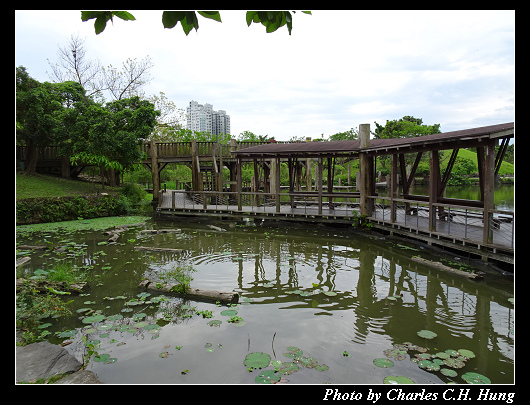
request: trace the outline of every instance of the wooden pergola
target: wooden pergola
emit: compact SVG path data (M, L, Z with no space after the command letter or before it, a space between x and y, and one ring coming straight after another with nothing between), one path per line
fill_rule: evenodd
M494 207L494 179L499 170L509 139L514 137L514 122L410 138L378 139L370 139L370 124L360 124L359 129L359 140L328 142L309 142L282 144L271 143L240 150L233 152L237 159L236 177L237 181L236 191L240 196L242 189L242 164L251 160L254 164L255 179L261 179L260 168L262 166L265 183L268 176L267 170L272 170L271 183L263 188L264 192L275 193L277 212L280 212L280 163L282 159L287 162L289 170L289 193L292 205L296 195L317 197L319 214L322 214L323 198L327 198L329 206L332 207L334 197L360 198L360 214L371 218L375 211L374 201L379 198L375 192L375 170L374 157L384 155L391 155L390 192L390 224L396 221L396 202L405 203L408 212L410 202L425 202L429 204L429 231L436 231L436 211L439 219L444 219L447 215L442 204L455 207L475 207L482 208L484 213L484 242L491 241L491 234L489 225ZM467 200L442 197L456 160L459 149L476 147L480 189L480 200ZM359 192L335 193L333 189L334 160L341 157L360 158ZM408 194L414 177L420 160L424 153L430 153L429 196ZM440 150L452 150L445 172L442 174L440 170ZM416 154L411 170L407 175L405 154ZM316 161L315 184L316 191L311 189L312 182L310 177L312 161ZM326 161L328 169L327 190L323 190L323 168ZM305 191L302 191L302 167L306 167ZM398 175L401 176L403 187L402 195L398 196ZM500 148L496 155L495 148L500 142ZM241 198L238 198L238 206L241 210Z

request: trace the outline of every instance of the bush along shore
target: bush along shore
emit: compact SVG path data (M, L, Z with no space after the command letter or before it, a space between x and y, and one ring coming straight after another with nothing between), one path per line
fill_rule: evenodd
M115 188L109 193L99 192L95 193L91 192L80 195L61 195L54 197L48 197L50 184L59 186L56 193L75 192L75 187L79 187L78 181L69 181L63 186L64 180L45 176L32 177L37 186L42 185L42 194L36 190L35 197L29 198L19 198L18 188L24 188L23 180L27 181L26 177L21 179L21 184L17 184L16 219L16 224L21 225L95 218L124 215L135 211L144 211L150 205L145 199L147 193L142 187L136 184L127 183L119 189Z
M131 207L130 202L124 195L96 195L92 196L59 197L45 198L30 198L17 201L16 206L16 225L31 224L45 222L54 222L81 219L88 219L100 217L123 215L130 211Z

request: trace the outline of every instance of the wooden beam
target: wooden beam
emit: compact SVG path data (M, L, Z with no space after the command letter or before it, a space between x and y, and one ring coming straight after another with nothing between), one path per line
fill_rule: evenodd
M241 196L242 190L242 159L238 157L237 162L237 172L236 170L237 176L237 184L236 188L237 196L237 200L238 210L241 211L242 209L242 200Z
M280 201L280 166L281 161L280 163L280 157L275 158L275 181L276 185L275 189L276 205L276 213L280 213L281 202Z
M409 192L410 187L412 184L418 166L422 156L422 152L418 152L410 173L403 185L403 194L408 194Z
M449 178L453 167L457 157L459 149L458 148L453 150L448 163L442 179L441 182L441 187L439 191L438 189L439 197L441 197L446 187Z
M429 231L436 231L436 208L432 205L438 202L438 187L440 174L439 163L439 155L438 150L434 150L430 152L430 164L429 187Z
M484 220L483 243L492 243L493 233L492 235L491 222L494 215L488 211L494 209L494 184L495 162L495 142L490 142L485 146L484 173Z
M368 198L370 195L371 187L370 180L372 176L370 173L373 167L370 163L370 158L366 153L362 152L359 154L360 188L359 186L360 195L360 211L361 215L371 215L371 204ZM370 124L359 124L359 132L360 148L367 148L370 144Z
M322 191L323 185L323 180L322 182L323 174L323 158L319 156L318 161L316 173L316 185L318 193L318 214L322 216L322 201L323 195L322 197L323 189Z
M390 184L391 218L391 223L394 223L396 220L396 208L394 200L397 197L398 183L397 179L398 173L398 154L391 154L391 169ZM403 156L402 154L399 156Z
M157 144L155 140L151 140L150 143L151 165L151 169L153 186L153 202L159 202L160 180L158 162Z

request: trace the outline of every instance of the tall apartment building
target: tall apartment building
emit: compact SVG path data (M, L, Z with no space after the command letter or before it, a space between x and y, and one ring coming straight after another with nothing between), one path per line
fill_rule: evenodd
M225 110L213 111L213 105L207 103L203 105L197 102L192 100L187 108L187 128L193 131L204 132L208 132L213 135L230 134L230 116L226 114Z

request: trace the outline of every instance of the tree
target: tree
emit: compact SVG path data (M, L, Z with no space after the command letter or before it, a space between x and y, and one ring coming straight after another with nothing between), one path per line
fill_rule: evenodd
M269 141L274 140L274 137L270 137L267 135L256 135L250 131L244 131L238 135L237 140L241 142L243 141L254 142L265 142Z
M426 125L422 124L422 119L411 116L405 116L397 120L387 120L385 126L383 126L374 121L376 127L375 132L373 132L375 139L402 138L407 138L439 133L440 131L440 124Z
M350 140L354 140L358 139L358 130L353 128L350 129L350 130L342 132L337 133L329 137L329 141L335 141Z
M114 100L118 100L142 94L142 88L151 81L150 70L155 66L149 56L140 60L128 58L123 64L120 70L110 65L105 69L97 59L89 59L86 54L85 39L81 39L78 35L71 35L66 46L60 47L57 55L59 60L55 63L48 62L52 70L48 75L53 82L58 83L66 81L76 81L86 90L86 96L96 96L104 98L103 93L107 91Z
M149 139L156 139L154 140L169 142L177 140L177 131L182 129L185 127L183 123L186 118L185 110L181 108L177 108L173 101L169 100L163 92L160 92L160 96L154 95L146 99L154 104L156 110L160 110L160 114L157 118L157 122L153 131Z
M439 133L440 133L440 124L424 125L422 119L411 116L405 116L397 120L387 120L385 126L383 126L374 121L376 128L373 134L375 139L402 138L407 138ZM387 173L386 166L390 159L389 155L378 156L378 161L382 164L384 173ZM412 163L412 158L410 154L405 154L405 161L408 163ZM424 154L422 159L428 159L427 154Z
M81 103L76 103L74 108L64 112L60 118L63 124L55 132L57 140L60 146L60 152L70 156L70 160L74 163L81 162L98 166L107 178L110 185L117 185L119 180L118 173L129 169L143 157L139 145L148 138L156 124L156 117L161 113L155 110L154 105L148 101L136 96L107 103L105 106L95 102Z
M265 26L267 33L273 32L282 26L286 25L290 36L292 29L292 14L288 11L247 11L246 16L247 27L254 23L260 23ZM198 30L199 26L197 15L195 11L163 11L162 17L162 21L164 28L173 28L180 22L183 30L187 36L192 29ZM130 13L126 11L81 11L81 18L83 22L95 19L94 26L97 35L104 31L109 20L113 23L113 17L117 17L126 21L133 21L137 19ZM201 16L222 23L219 11L196 11ZM302 13L311 14L311 11L302 11Z
M26 153L25 160L27 173L34 173L36 168L36 148L50 145L54 139L53 135L57 127L61 123L59 118L63 112L74 104L85 99L85 92L81 85L75 82L69 81L61 83L41 83L29 76L25 67L19 65L16 69L16 135L17 143L26 146Z
M66 45L59 48L57 53L58 61L52 64L48 59L48 63L52 69L52 73L47 73L51 80L57 83L67 81L77 81L86 90L87 96L92 96L97 94L104 90L105 86L102 75L102 68L98 59L88 59L86 55L85 40L80 38L78 34L75 35L71 35Z

